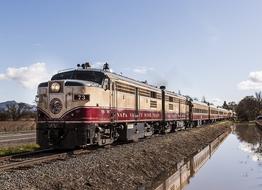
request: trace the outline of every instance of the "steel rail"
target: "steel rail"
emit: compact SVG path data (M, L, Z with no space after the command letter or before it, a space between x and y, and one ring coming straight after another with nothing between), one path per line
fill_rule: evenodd
M18 169L20 168L33 166L37 164L49 161L49 162L55 160L70 158L70 157L83 154L89 153L93 150L83 149L78 149L80 150L66 151L68 152L59 153L55 153L51 155L45 155L40 157L34 158L26 157L26 156L34 155L32 151L31 154L24 154L15 155L15 159L16 158L24 158L27 160L10 160L14 158L14 157L10 156L9 159L10 157L9 163L1 165L0 166L0 173L7 170L14 169ZM42 153L50 151L52 150L50 149L47 150L37 151L37 153Z
M42 163L42 162L55 160L60 158L62 156L60 155L50 155L48 156L42 156L44 157L30 159L17 162L10 163L0 166L0 172L3 171L9 170L10 169L14 169L22 167L27 167L38 163Z
M48 149L44 149L28 152L20 153L11 155L5 156L0 157L0 161L11 160L9 159L16 158L20 158L28 156L32 156L37 155L42 153L46 153L54 151L54 149L50 149L52 148Z

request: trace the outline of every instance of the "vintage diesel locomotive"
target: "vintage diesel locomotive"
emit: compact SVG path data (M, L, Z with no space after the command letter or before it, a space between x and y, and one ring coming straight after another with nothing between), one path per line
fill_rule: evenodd
M108 64L104 64L103 69L99 69L91 68L89 63L85 63L75 69L60 72L54 75L50 81L39 84L36 98L37 104L37 143L43 148L49 148L49 147L70 149L90 145L104 145L112 143L116 141L135 141L139 139L153 135L155 133L165 133L173 131L178 128L191 127L232 117L233 112L203 103L194 101L188 97L180 95L166 90L164 86L158 87L110 72Z

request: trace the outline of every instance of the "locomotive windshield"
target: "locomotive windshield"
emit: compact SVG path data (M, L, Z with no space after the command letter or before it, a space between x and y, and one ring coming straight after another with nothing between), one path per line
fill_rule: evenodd
M73 70L75 71L70 71L59 73L55 75L50 79L53 80L61 80L72 79L79 80L90 81L95 83L102 84L102 82L105 77L104 73L96 71L83 71Z

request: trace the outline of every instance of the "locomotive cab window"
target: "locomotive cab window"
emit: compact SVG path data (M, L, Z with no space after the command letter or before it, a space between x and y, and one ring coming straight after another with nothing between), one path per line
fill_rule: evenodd
M104 73L97 71L83 71L73 70L75 71L70 71L59 73L55 75L50 79L53 80L64 80L68 79L81 80L88 81L100 84L101 85L105 77Z
M104 77L103 84L102 85L105 90L110 90L110 79L106 77L105 79Z

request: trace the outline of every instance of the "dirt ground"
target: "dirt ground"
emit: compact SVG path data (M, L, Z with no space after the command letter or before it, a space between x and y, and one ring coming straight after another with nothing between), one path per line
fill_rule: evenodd
M151 190L153 182L159 179L164 173L168 173L174 169L177 163L186 158L207 145L218 136L228 130L231 123L227 122L209 126L205 126L175 133L159 136L144 140L140 142L114 146L107 148L101 148L89 154L76 156L66 160L43 164L26 170L19 170L0 174L0 189L98 189L138 189L138 187L144 187Z
M4 147L15 147L19 145L29 144L34 143L36 143L36 132L31 130L30 131L16 132L8 132L0 133L0 149Z
M36 128L36 124L34 120L23 120L19 121L0 121L0 133L5 132L17 132L22 131L35 130Z

